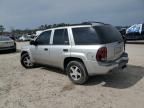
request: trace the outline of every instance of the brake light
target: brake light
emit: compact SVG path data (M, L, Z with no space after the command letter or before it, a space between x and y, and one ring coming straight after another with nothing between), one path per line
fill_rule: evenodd
M99 49L96 55L96 60L99 61L105 61L107 58L107 48L105 47L103 47Z

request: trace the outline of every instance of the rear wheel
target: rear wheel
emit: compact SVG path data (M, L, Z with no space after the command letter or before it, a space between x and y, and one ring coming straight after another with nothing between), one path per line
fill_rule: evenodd
M66 70L67 74L69 78L73 83L80 84L84 84L88 79L88 75L85 67L84 64L79 61L72 61L68 63Z
M28 54L29 53L26 53L22 55L21 58L21 63L23 67L28 68L33 68L34 66L35 65L31 62L30 57Z

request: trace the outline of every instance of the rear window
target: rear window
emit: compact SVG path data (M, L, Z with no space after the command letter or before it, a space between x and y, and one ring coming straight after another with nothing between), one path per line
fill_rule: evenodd
M102 44L106 43L110 43L120 41L118 42L123 41L123 39L120 33L116 28L111 26L112 25L105 25L101 26L94 26L94 28L96 31Z
M109 25L102 25L98 26L88 27L72 28L74 40L76 45L88 45L103 44L115 42L119 41L117 42L123 41L123 39L120 33L116 28Z

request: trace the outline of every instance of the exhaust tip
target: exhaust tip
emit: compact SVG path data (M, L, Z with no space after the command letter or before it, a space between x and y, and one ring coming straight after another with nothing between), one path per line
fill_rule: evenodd
M124 65L123 67L122 65L122 69L126 68L127 66L128 65Z

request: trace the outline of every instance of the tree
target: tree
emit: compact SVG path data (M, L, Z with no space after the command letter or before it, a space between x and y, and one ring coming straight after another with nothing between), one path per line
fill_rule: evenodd
M3 25L0 25L0 33L2 34L3 33L5 29Z

